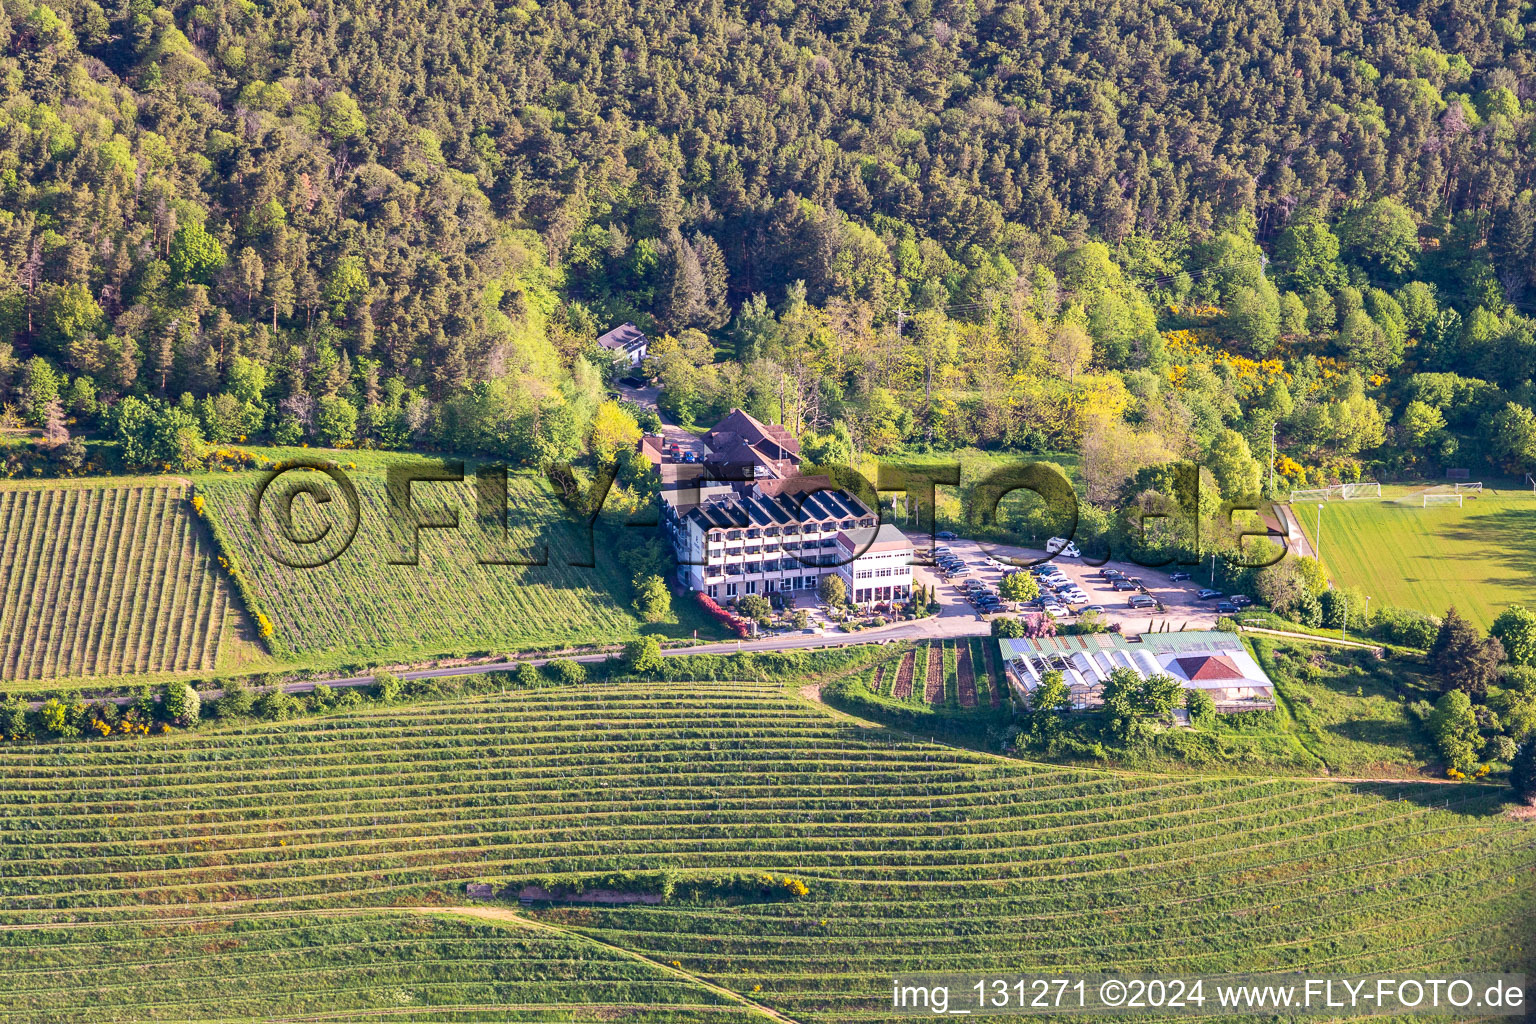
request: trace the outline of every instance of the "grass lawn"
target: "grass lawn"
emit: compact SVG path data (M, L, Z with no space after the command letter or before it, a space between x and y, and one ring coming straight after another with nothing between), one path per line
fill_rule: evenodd
M1336 584L1358 588L1377 602L1412 608L1441 616L1450 604L1485 629L1507 604L1536 601L1536 498L1531 492L1510 490L1467 495L1462 508L1452 505L1424 508L1412 496L1401 500L1329 502L1322 513L1321 562ZM1316 546L1316 509L1300 505L1294 509L1310 541Z

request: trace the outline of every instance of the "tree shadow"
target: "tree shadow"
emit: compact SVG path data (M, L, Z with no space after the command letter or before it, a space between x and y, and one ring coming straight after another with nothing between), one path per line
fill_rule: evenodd
M1385 801L1401 802L1430 810L1440 810L1478 819L1494 817L1503 813L1510 791L1506 785L1485 781L1446 784L1409 780L1398 781L1342 782L1339 785L1349 785L1356 794L1374 796Z

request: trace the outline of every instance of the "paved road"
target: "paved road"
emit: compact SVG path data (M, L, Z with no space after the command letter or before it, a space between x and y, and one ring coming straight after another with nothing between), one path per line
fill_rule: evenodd
M656 411L662 425L661 435L668 444L676 444L684 451L692 451L701 456L707 454L707 448L699 437L677 425L669 416L660 410L657 401L661 389L654 385L637 388L615 382L614 387L621 397L637 405Z
M952 619L942 624L938 618L895 623L887 627L852 633L833 632L809 634L798 633L662 649L662 657L708 654L726 655L735 653L817 649L865 643L887 643L901 640L990 635L990 624L972 614L968 620ZM515 670L521 663L541 667L553 660L568 660L580 663L597 663L618 655L617 648L598 652L549 657L515 658L511 660L417 669L393 673L401 680L417 680L478 675ZM336 676L288 683L281 686L284 692L296 694L310 692L319 683L335 688L354 688L374 685L375 674L350 676ZM222 689L199 691L203 701L213 700L223 695ZM131 704L135 697L113 698L120 705ZM37 708L42 702L33 700L31 707Z

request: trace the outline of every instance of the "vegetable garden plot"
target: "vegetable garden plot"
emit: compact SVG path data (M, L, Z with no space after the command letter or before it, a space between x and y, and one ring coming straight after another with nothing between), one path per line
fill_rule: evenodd
M181 487L131 486L125 487L0 490L0 680L22 680L200 670L213 667L218 656L228 598L225 583L215 568L212 551L187 507Z
M984 653L986 668L986 678L990 692L991 703L994 708L1000 707L1002 703L1004 685L1000 677L997 661L998 656L995 641L987 640L981 640L981 646Z
M249 503L260 478L247 475L215 479L200 487L263 612L272 621L274 649L293 654L333 651L372 655L622 641L637 635L639 622L615 596L612 571L571 565L592 559L585 537L566 516L542 482L525 476L509 479L509 541L501 545L478 525L473 476L463 483L417 483L412 489L412 506L428 514L458 513L460 526L457 530L420 530L417 565L392 564L401 550L391 530L385 483L381 476L352 473L360 504L356 538L337 559L314 569L281 565L264 546L250 520ZM339 499L317 509L307 498L294 504L295 532L315 531L327 523L340 531L347 524L320 518L342 509ZM547 545L548 565L482 564L496 560L531 559Z
M939 644L933 644L926 648L926 676L925 699L930 704L941 704L945 702L945 676L943 650Z
M913 650L905 653L902 658L892 690L892 697L899 699L909 699L912 694L913 680L915 669L915 660L917 651Z
M957 650L957 670L959 702L962 707L971 708L977 706L977 688L972 668L970 647L969 643L962 641Z

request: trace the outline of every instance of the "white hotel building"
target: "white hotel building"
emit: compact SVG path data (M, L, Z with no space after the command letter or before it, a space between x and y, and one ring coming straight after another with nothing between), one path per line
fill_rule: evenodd
M842 576L850 599L862 603L903 600L911 595L912 544L894 527L880 525L876 513L847 491L833 488L825 477L800 477L798 443L784 428L766 425L737 409L703 437L698 461L681 462L659 438L645 437L641 449L656 466L661 479L665 530L672 536L681 584L726 604L749 594L785 594L816 590L822 577L834 573Z
M852 536L874 537L877 515L852 496L832 489L796 495L769 495L755 488L693 507L672 521L681 582L724 603L746 595L815 591L823 574L842 574L851 596L857 587L848 574L890 571L890 553L861 553ZM901 597L910 593L910 543L906 544L907 560ZM901 586L897 578L884 577L883 588ZM869 590L875 585L860 578L857 583Z

